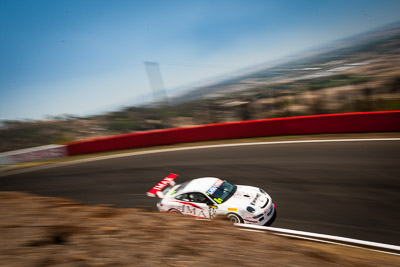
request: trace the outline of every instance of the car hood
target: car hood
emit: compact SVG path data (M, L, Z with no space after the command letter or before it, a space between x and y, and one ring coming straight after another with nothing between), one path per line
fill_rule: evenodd
M239 207L240 206L244 207L251 206L255 208L256 209L265 208L268 203L270 200L270 198L268 194L264 192L262 192L259 188L250 186L238 185L237 186L237 190L233 196L228 200L225 203L228 205Z

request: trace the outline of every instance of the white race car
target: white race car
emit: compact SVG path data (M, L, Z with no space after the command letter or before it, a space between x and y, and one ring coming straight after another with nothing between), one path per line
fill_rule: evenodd
M146 194L152 197L158 196L160 200L157 204L157 208L162 212L167 212L192 216L199 218L212 218L219 215L227 216L229 220L235 223L241 223L261 225L270 224L275 218L275 207L270 196L263 190L256 187L240 185L233 185L218 178L212 177L197 178L182 184L176 185L174 180L178 175L174 174L170 174L160 182Z

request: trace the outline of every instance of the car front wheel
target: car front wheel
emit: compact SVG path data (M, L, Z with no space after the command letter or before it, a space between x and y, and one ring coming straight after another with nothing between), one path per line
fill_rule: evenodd
M231 213L227 215L229 221L233 223L243 223L243 219L238 215L233 213Z

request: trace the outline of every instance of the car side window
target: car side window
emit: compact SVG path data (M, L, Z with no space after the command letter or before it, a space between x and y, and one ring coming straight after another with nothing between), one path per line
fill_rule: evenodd
M205 196L201 193L191 193L187 194L189 195L189 200L192 202L203 203L207 203L208 200L206 196Z
M189 201L189 199L188 194L184 193L186 194L181 194L175 197L175 199L185 201Z

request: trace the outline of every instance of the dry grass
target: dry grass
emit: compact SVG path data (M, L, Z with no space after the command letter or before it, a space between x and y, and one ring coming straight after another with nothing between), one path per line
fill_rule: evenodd
M178 217L135 209L115 209L106 205L88 206L67 199L41 197L17 192L0 192L0 262L2 266L152 266L160 265L175 266L327 266L400 266L400 257L361 249L295 240L268 234L241 231L224 220L216 220L212 222L205 222L183 217Z

